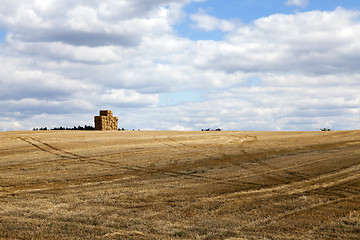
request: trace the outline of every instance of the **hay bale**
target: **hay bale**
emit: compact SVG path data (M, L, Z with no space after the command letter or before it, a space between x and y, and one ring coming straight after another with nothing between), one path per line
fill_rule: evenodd
M95 116L94 118L95 126L95 130L107 131L111 131L118 130L118 117L114 117L112 111L110 110L100 110L100 116Z
M111 110L100 110L100 116L113 116L113 114Z

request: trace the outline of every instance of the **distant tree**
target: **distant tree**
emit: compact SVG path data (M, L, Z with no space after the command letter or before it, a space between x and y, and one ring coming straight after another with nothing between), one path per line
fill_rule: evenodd
M84 125L86 126L81 126L79 125L78 127L74 126L73 128L65 127L59 126L61 127L54 127L48 130L95 130L96 129L92 126L90 126ZM33 128L34 131L41 130L47 130L49 129L46 127L42 127L40 128Z
M324 131L332 131L328 128L322 128L319 130Z
M85 125L84 130L93 130L96 129L92 126L89 126Z

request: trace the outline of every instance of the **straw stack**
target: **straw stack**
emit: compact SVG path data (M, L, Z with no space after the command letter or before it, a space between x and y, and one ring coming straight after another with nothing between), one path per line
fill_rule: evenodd
M108 131L118 130L118 117L114 117L112 111L110 110L100 110L100 116L96 116L94 117L95 123L95 130Z

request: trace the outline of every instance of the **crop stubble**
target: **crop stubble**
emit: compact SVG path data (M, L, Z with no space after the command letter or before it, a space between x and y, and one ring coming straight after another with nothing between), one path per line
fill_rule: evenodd
M159 131L99 132L47 131L43 132L0 132L0 238L19 239L238 239L360 239L360 131L310 132L181 132Z

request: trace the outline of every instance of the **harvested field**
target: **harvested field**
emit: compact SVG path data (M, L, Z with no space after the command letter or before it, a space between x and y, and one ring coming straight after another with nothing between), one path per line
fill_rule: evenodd
M0 132L0 239L243 239L360 239L360 131L302 132L188 132L152 131L116 132L80 131L28 131L24 132Z

